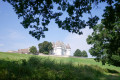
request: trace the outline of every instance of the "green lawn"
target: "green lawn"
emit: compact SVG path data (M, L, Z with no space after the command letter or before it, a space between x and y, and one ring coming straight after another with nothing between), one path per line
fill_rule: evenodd
M14 80L15 79L24 80L28 80L32 79L36 80L40 79L38 80L109 80L120 80L120 67L116 67L111 65L109 66L107 63L104 67L100 62L96 62L92 59L80 58L74 58L70 57L68 58L62 57L44 56L30 55L26 54L10 53L0 52L0 80L6 80L10 79Z

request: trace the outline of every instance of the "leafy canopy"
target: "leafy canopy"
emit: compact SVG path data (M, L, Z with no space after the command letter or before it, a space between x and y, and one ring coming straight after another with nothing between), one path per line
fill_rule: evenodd
M84 27L89 26L91 28L96 25L96 24L99 19L97 16L91 16L92 15L91 12L92 6L93 4L97 5L98 3L105 2L112 6L113 3L118 2L120 1L118 0L70 0L72 1L66 0L2 0L9 3L13 6L13 8L18 16L18 18L22 18L24 20L20 23L22 24L24 28L31 28L31 30L29 32L31 35L39 40L42 36L44 38L45 36L44 31L48 31L48 29L47 25L50 23L51 19L54 19L56 24L58 24L59 28L63 28L61 29L66 30L73 33L82 34L82 33L81 29L86 28ZM91 17L88 17L88 21L86 21L83 19L82 18L84 13L87 14L89 14ZM68 17L64 17L66 18L63 20L59 18L66 12L67 14L68 12ZM57 12L56 10L57 7Z
M102 61L104 65L105 61L106 62L110 64L112 64L116 66L120 66L120 8L119 10L120 6L120 2L116 3L112 5L107 6L104 11L103 18L101 24L98 25L93 27L93 31L92 35L89 35L87 39L87 43L93 45L93 47L88 51L92 54L90 55L96 56L96 60L98 61Z
M115 24L113 29L108 29L102 24L100 24L94 27L94 31L91 36L90 34L87 39L87 43L93 45L89 51L92 56L95 56L97 61L102 61L104 65L105 61L106 62L110 64L117 65L115 66L120 66L120 22L119 24Z

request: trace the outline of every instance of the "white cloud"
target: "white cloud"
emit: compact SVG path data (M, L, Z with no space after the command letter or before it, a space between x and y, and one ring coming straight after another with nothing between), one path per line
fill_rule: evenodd
M92 32L92 30L88 28L85 29L81 31L83 31L83 35L79 35L74 33L74 34L71 33L66 37L64 42L67 43L69 43L71 47L71 52L72 56L74 52L77 48L78 49L87 51L89 57L91 57L91 55L90 55L88 50L90 49L91 45L88 45L86 41L86 40L89 34L90 35Z

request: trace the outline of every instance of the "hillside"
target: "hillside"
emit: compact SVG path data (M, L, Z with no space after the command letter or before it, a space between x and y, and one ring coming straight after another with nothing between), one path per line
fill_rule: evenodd
M17 79L24 80L28 80L30 79L39 80L37 79L42 80L109 80L119 80L120 78L120 67L110 66L106 64L105 66L102 66L102 64L94 61L93 59L78 58L74 58L70 57L69 58L61 57L51 57L32 55L22 54L14 53L10 53L0 52L0 80Z

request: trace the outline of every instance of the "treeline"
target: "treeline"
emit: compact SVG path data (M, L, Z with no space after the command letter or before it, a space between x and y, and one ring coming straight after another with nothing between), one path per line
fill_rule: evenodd
M38 46L39 50L37 51L37 50L36 46L34 46L30 47L30 53L34 54L38 54L36 53L39 52L37 53L49 54L50 51L53 50L52 43L47 41L42 42L44 43L39 43Z
M84 50L82 51L78 49L74 52L74 56L81 57L88 57L87 52Z

